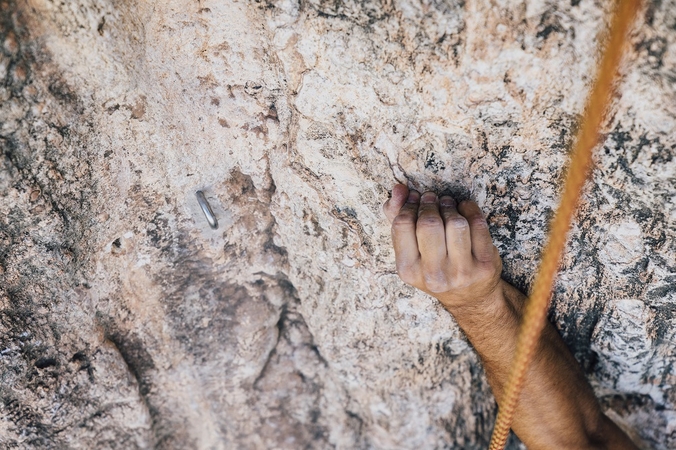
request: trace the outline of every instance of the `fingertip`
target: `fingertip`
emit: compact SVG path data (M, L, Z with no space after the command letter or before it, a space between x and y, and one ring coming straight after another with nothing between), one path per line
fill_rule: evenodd
M414 190L410 190L410 191L407 198L406 203L419 203L421 195L418 191Z
M407 186L402 184L396 184L393 188L390 197L383 205L383 211L390 222L392 222L399 212L402 206L406 203L409 196L409 191Z
M421 203L436 203L437 199L437 197L435 193L430 191L427 191L422 195L420 199Z
M479 216L483 217L483 213L477 203L471 200L463 200L458 204L457 208L460 213L464 216Z
M442 196L441 196L439 200L440 204L441 207L445 207L449 208L456 207L457 203L453 197L446 195Z
M398 183L393 186L393 192L397 192L408 191L408 189L407 185L400 183Z
M397 184L393 189L393 197L396 198L397 204L399 208L405 204L410 194L409 188L405 185L401 184Z
M466 218L469 223L471 232L472 248L472 252L476 260L480 262L487 262L494 259L496 250L493 244L488 223L481 209L476 202L469 200L461 202L458 208L459 212Z

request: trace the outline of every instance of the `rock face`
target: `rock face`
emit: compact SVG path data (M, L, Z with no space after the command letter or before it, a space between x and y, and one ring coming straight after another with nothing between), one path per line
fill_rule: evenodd
M478 359L452 319L432 299L402 284L395 275L388 226L379 209L395 181L477 200L489 216L491 230L505 262L504 277L526 291L533 279L567 161L567 153L587 93L612 1L544 2L435 0L318 0L224 1L0 0L0 363L2 367L0 441L3 448L321 449L486 448L497 410ZM550 315L580 362L608 414L644 448L676 448L676 158L676 2L656 0L647 5L632 36L618 93L567 250ZM210 230L193 193L203 189L221 225Z

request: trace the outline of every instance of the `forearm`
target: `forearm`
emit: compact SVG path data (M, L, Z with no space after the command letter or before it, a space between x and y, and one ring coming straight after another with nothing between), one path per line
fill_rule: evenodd
M397 271L403 281L437 298L454 316L482 359L488 378L499 404L503 396L515 350L524 297L519 291L500 279L502 264L497 248L493 244L486 220L476 203L467 200L458 204L449 196L437 197L433 192L427 192L422 195L402 185L396 185L383 209L391 224ZM597 448L630 449L635 448L629 439L602 413L591 389L577 363L552 325L547 322L526 377L524 388L520 396L512 429L530 449L547 448Z
M593 392L574 358L553 326L548 322L545 327L528 373L517 408L512 429L529 448L606 448L613 442L612 448L635 448L622 432L602 414ZM449 309L481 358L490 384L499 404L503 395L515 349L522 308L525 298L520 292L504 281L491 297L462 308Z

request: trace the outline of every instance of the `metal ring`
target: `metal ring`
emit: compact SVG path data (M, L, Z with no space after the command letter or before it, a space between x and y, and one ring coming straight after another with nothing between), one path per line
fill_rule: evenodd
M218 222L216 217L202 190L198 190L195 194L197 198L199 204L209 224L212 229L218 229Z

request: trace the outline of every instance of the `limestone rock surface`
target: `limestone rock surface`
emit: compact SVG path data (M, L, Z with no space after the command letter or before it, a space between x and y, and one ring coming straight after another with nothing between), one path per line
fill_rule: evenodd
M389 228L380 208L395 182L476 200L488 215L491 231L505 263L504 277L525 291L531 285L568 159L568 152L591 81L612 1L314 0L222 1L0 0L0 444L1 448L54 449L387 449L486 448L497 410L478 358L453 320L434 300L400 282L394 270ZM550 316L584 369L606 412L644 448L676 449L676 2L655 0L647 3L632 34L615 100L558 279ZM194 197L203 189L220 223L211 230Z

